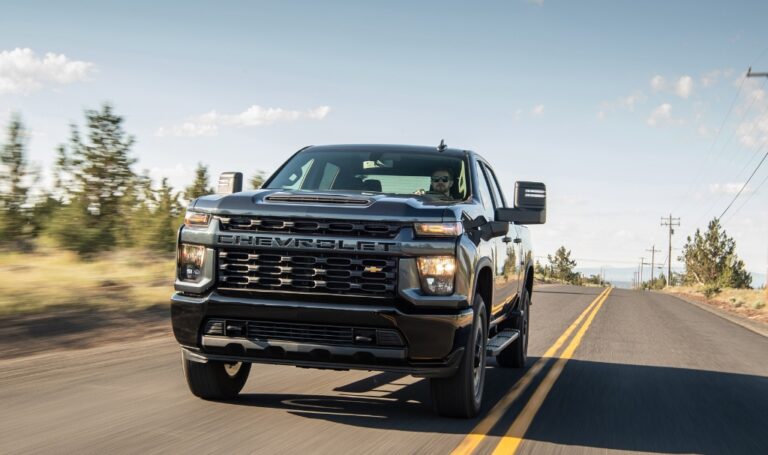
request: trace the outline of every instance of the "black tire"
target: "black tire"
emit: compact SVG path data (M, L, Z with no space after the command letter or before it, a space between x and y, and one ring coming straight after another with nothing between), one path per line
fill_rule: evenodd
M187 360L182 353L182 359L183 369L188 386L192 394L202 399L211 400L231 399L238 395L245 384L251 368L251 364L242 362L231 364L219 361L209 361L205 364Z
M521 296L521 305L520 307L521 315L517 317L513 324L513 328L520 331L520 336L500 353L496 357L498 365L502 367L513 368L522 368L526 365L530 322L530 294L524 286Z
M464 354L458 370L454 376L446 378L432 378L430 382L434 411L441 416L465 418L471 418L477 415L481 406L485 375L487 338L488 334L487 317L484 302L481 296L477 294L474 299L474 316L472 330L466 345Z

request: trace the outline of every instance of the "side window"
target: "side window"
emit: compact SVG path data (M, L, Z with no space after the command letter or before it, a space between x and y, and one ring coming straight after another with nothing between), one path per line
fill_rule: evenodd
M499 184L493 171L487 166L483 165L483 167L486 172L486 176L490 184L494 199L496 207L506 207L504 199L502 195L501 188Z
M485 209L485 213L486 219L490 220L494 220L494 209L492 197L489 188L488 183L483 172L482 168L478 165L477 171L477 175L478 179L477 184L480 197L482 202Z
M324 190L332 188L335 180L339 173L340 168L333 163L327 162L325 165L318 189Z

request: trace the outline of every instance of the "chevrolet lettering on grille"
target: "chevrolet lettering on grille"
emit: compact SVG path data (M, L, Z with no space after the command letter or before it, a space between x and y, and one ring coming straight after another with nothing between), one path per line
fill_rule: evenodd
M277 237L246 235L235 235L221 234L217 236L218 244L227 245L276 248L318 249L327 250L355 251L378 252L387 252L394 251L397 243L393 242L363 241L354 241L346 240L281 237Z

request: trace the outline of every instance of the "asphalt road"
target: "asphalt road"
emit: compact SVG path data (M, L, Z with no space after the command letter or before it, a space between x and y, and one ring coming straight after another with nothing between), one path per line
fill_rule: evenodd
M0 360L0 453L451 453L490 453L497 449L506 453L511 442L519 453L612 453L625 451L659 453L768 453L768 339L670 296L613 289L605 300L598 297L602 289L553 286L539 288L534 297L528 367L523 370L502 369L489 362L482 415L473 421L438 418L432 413L427 381L393 374L307 370L283 366L254 366L241 398L229 403L205 402L189 394L182 376L179 351L167 327L154 336L133 342L127 328L124 340L93 348ZM543 357L561 337L562 342L551 357ZM583 314L580 325L572 324Z

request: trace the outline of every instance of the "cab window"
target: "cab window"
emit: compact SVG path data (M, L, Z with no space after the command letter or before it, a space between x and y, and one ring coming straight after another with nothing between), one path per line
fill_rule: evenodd
M478 179L477 184L480 197L485 210L486 219L490 221L495 219L493 200L489 188L489 186L481 166L478 164L476 171Z

